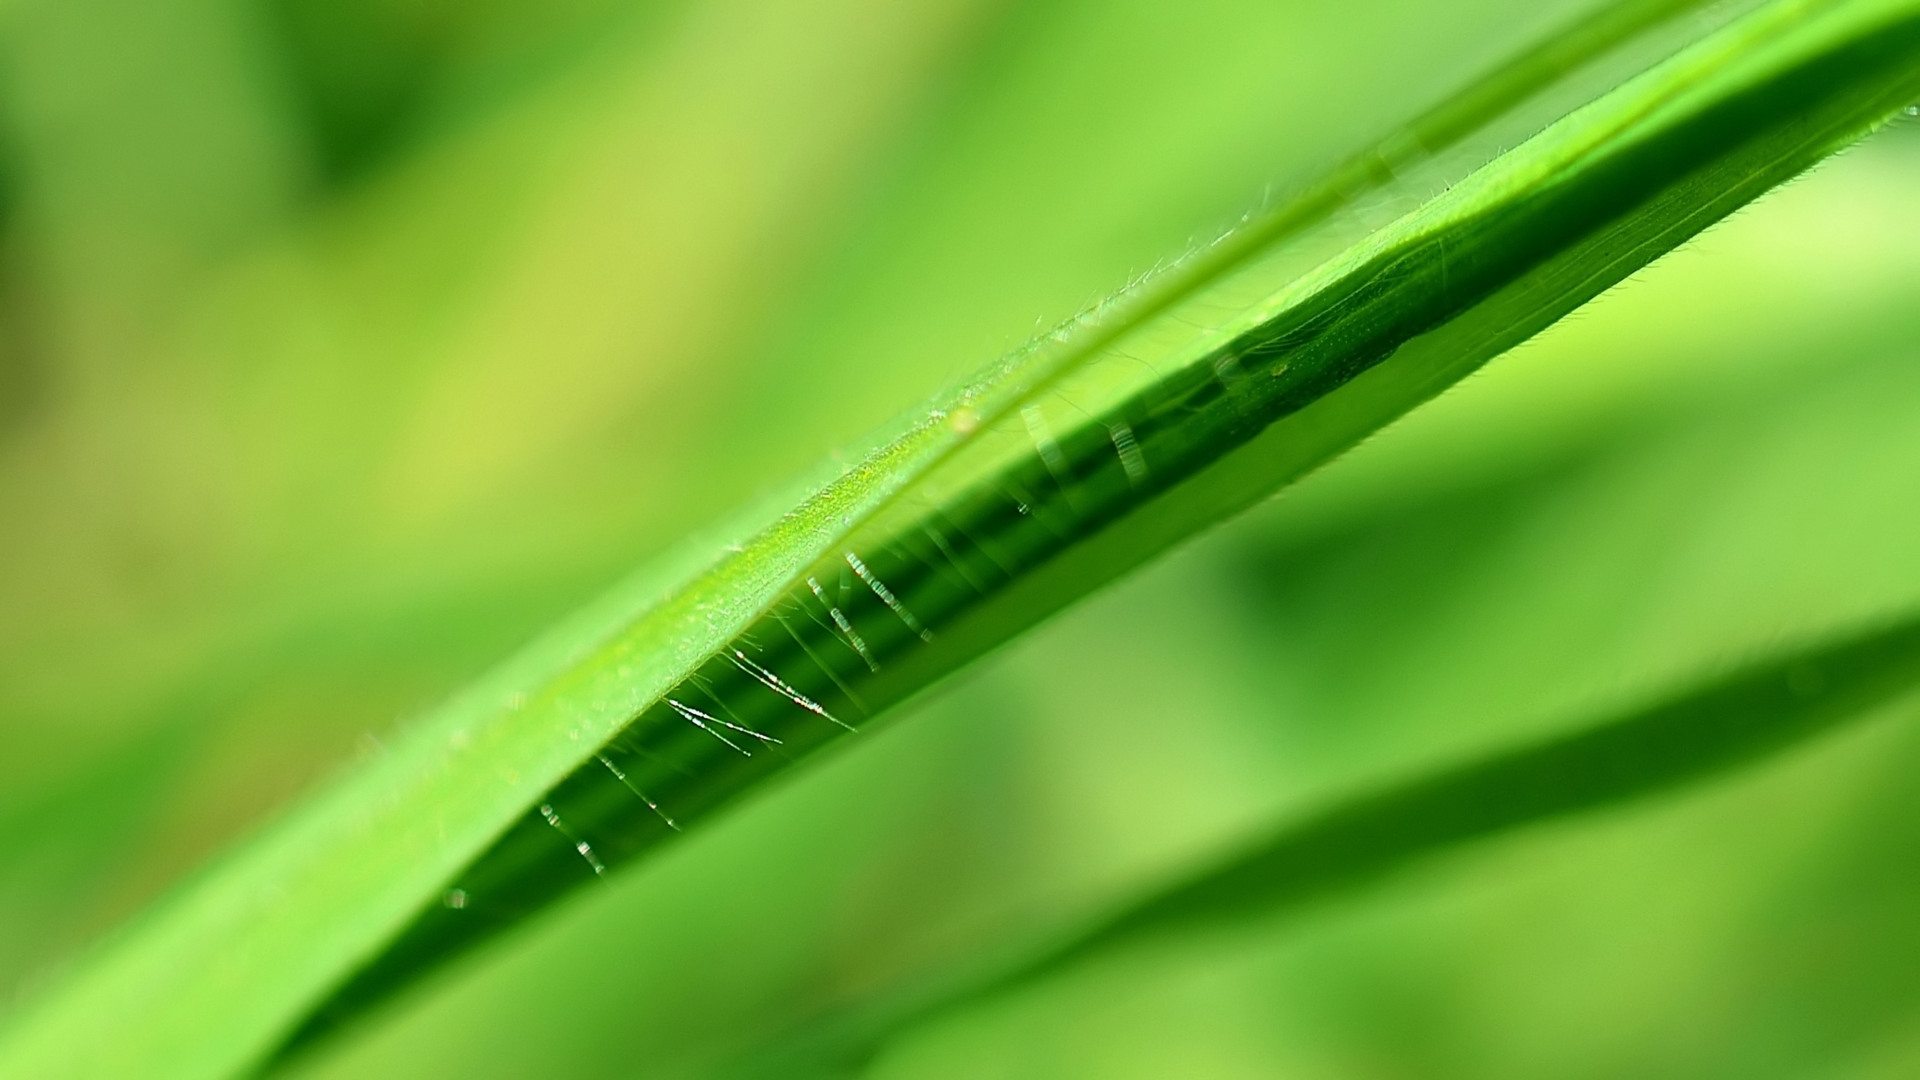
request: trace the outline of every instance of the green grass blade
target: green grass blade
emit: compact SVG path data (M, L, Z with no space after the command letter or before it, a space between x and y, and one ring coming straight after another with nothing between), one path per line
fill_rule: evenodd
M1225 930L1248 920L1274 918L1487 837L1685 789L1787 751L1825 734L1881 714L1920 691L1920 619L1909 618L1882 628L1786 652L1644 709L1382 789L1311 814L1068 933L1063 939L1015 961L955 974L944 982L827 1021L742 1068L790 1073L803 1065L845 1067L866 1060L907 1029L1114 952L1176 935Z
M1807 6L1776 7L1542 137L1222 333L1171 375L1132 393L1089 422L1054 435L1034 425L1035 399L1024 397L1018 455L964 482L929 511L922 502L856 535L810 570L770 611L562 783L452 886L459 903L428 908L397 945L318 1013L302 1037L324 1030L423 969L627 861L1055 609L1299 475L1674 245L1846 141L1915 93L1913 25L1807 23ZM963 395L948 424L962 434L1014 408ZM1773 52L1773 66L1757 65L1752 50Z
M1019 979L1040 976L1112 948L1155 935L1266 913L1372 877L1430 852L1509 830L1696 783L1798 744L1848 722L1859 720L1920 688L1920 621L1910 620L1883 630L1789 655L1634 715L1471 764L1327 811L1121 912L1021 972Z
M1016 356L950 398L777 522L662 596L679 574L634 586L425 721L370 768L348 777L158 908L17 1021L0 1043L0 1070L28 1075L221 1076L255 1063L355 971L310 1032L620 864L744 793L1068 601L1305 472L1677 243L1850 140L1920 92L1920 4L1860 1L1773 4L1554 127L1397 224L1195 340L1161 372L1094 388L1085 419L1049 435L1021 411L1058 380L1078 338ZM1125 302L1088 319L1097 328L1128 312Z

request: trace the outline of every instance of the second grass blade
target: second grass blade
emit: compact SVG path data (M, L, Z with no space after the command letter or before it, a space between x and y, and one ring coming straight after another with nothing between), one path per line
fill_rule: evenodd
M789 1075L850 1070L912 1028L1121 950L1168 937L1221 930L1249 920L1271 918L1384 877L1415 863L1502 833L1685 789L1871 717L1920 693L1920 619L1907 618L1870 630L1785 652L1658 703L1546 741L1514 748L1333 805L1158 887L1019 959L953 973L947 980L807 1024L805 1032L739 1066L744 1075Z

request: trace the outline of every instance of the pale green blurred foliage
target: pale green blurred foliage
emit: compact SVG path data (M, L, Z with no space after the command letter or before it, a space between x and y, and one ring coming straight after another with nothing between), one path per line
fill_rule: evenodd
M1582 5L1361 3L688 2L17 0L0 15L0 707L0 977L24 988L304 789L621 573L1235 215L1375 137ZM817 1010L888 990L981 949L1034 937L1322 799L1594 718L1780 641L1908 610L1920 599L1919 137L1900 125L1711 232L1276 502L1051 625L879 734L436 982L311 1070L317 1075L698 1075ZM1900 1076L1920 1062L1914 920L1913 716L1891 716L1704 791L1501 840L1273 926L1116 958L906 1035L874 1062L875 1076Z

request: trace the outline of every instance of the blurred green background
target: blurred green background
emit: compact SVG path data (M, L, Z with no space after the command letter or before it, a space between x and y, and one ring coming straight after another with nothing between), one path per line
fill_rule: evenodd
M1274 193L1287 191L1591 4L1565 2L828 0L15 0L0 13L0 997L8 1006L212 855L624 572ZM1920 124L1897 124L1695 241L1273 503L1054 622L877 732L428 986L298 1071L311 1076L708 1076L834 1008L877 1000L1005 943L1040 939L1290 815L1539 734L1594 723L1768 648L1920 607ZM1487 842L1261 925L1120 954L899 1034L863 1070L874 1077L1897 1077L1920 1071L1919 711L1899 709L1707 786Z

